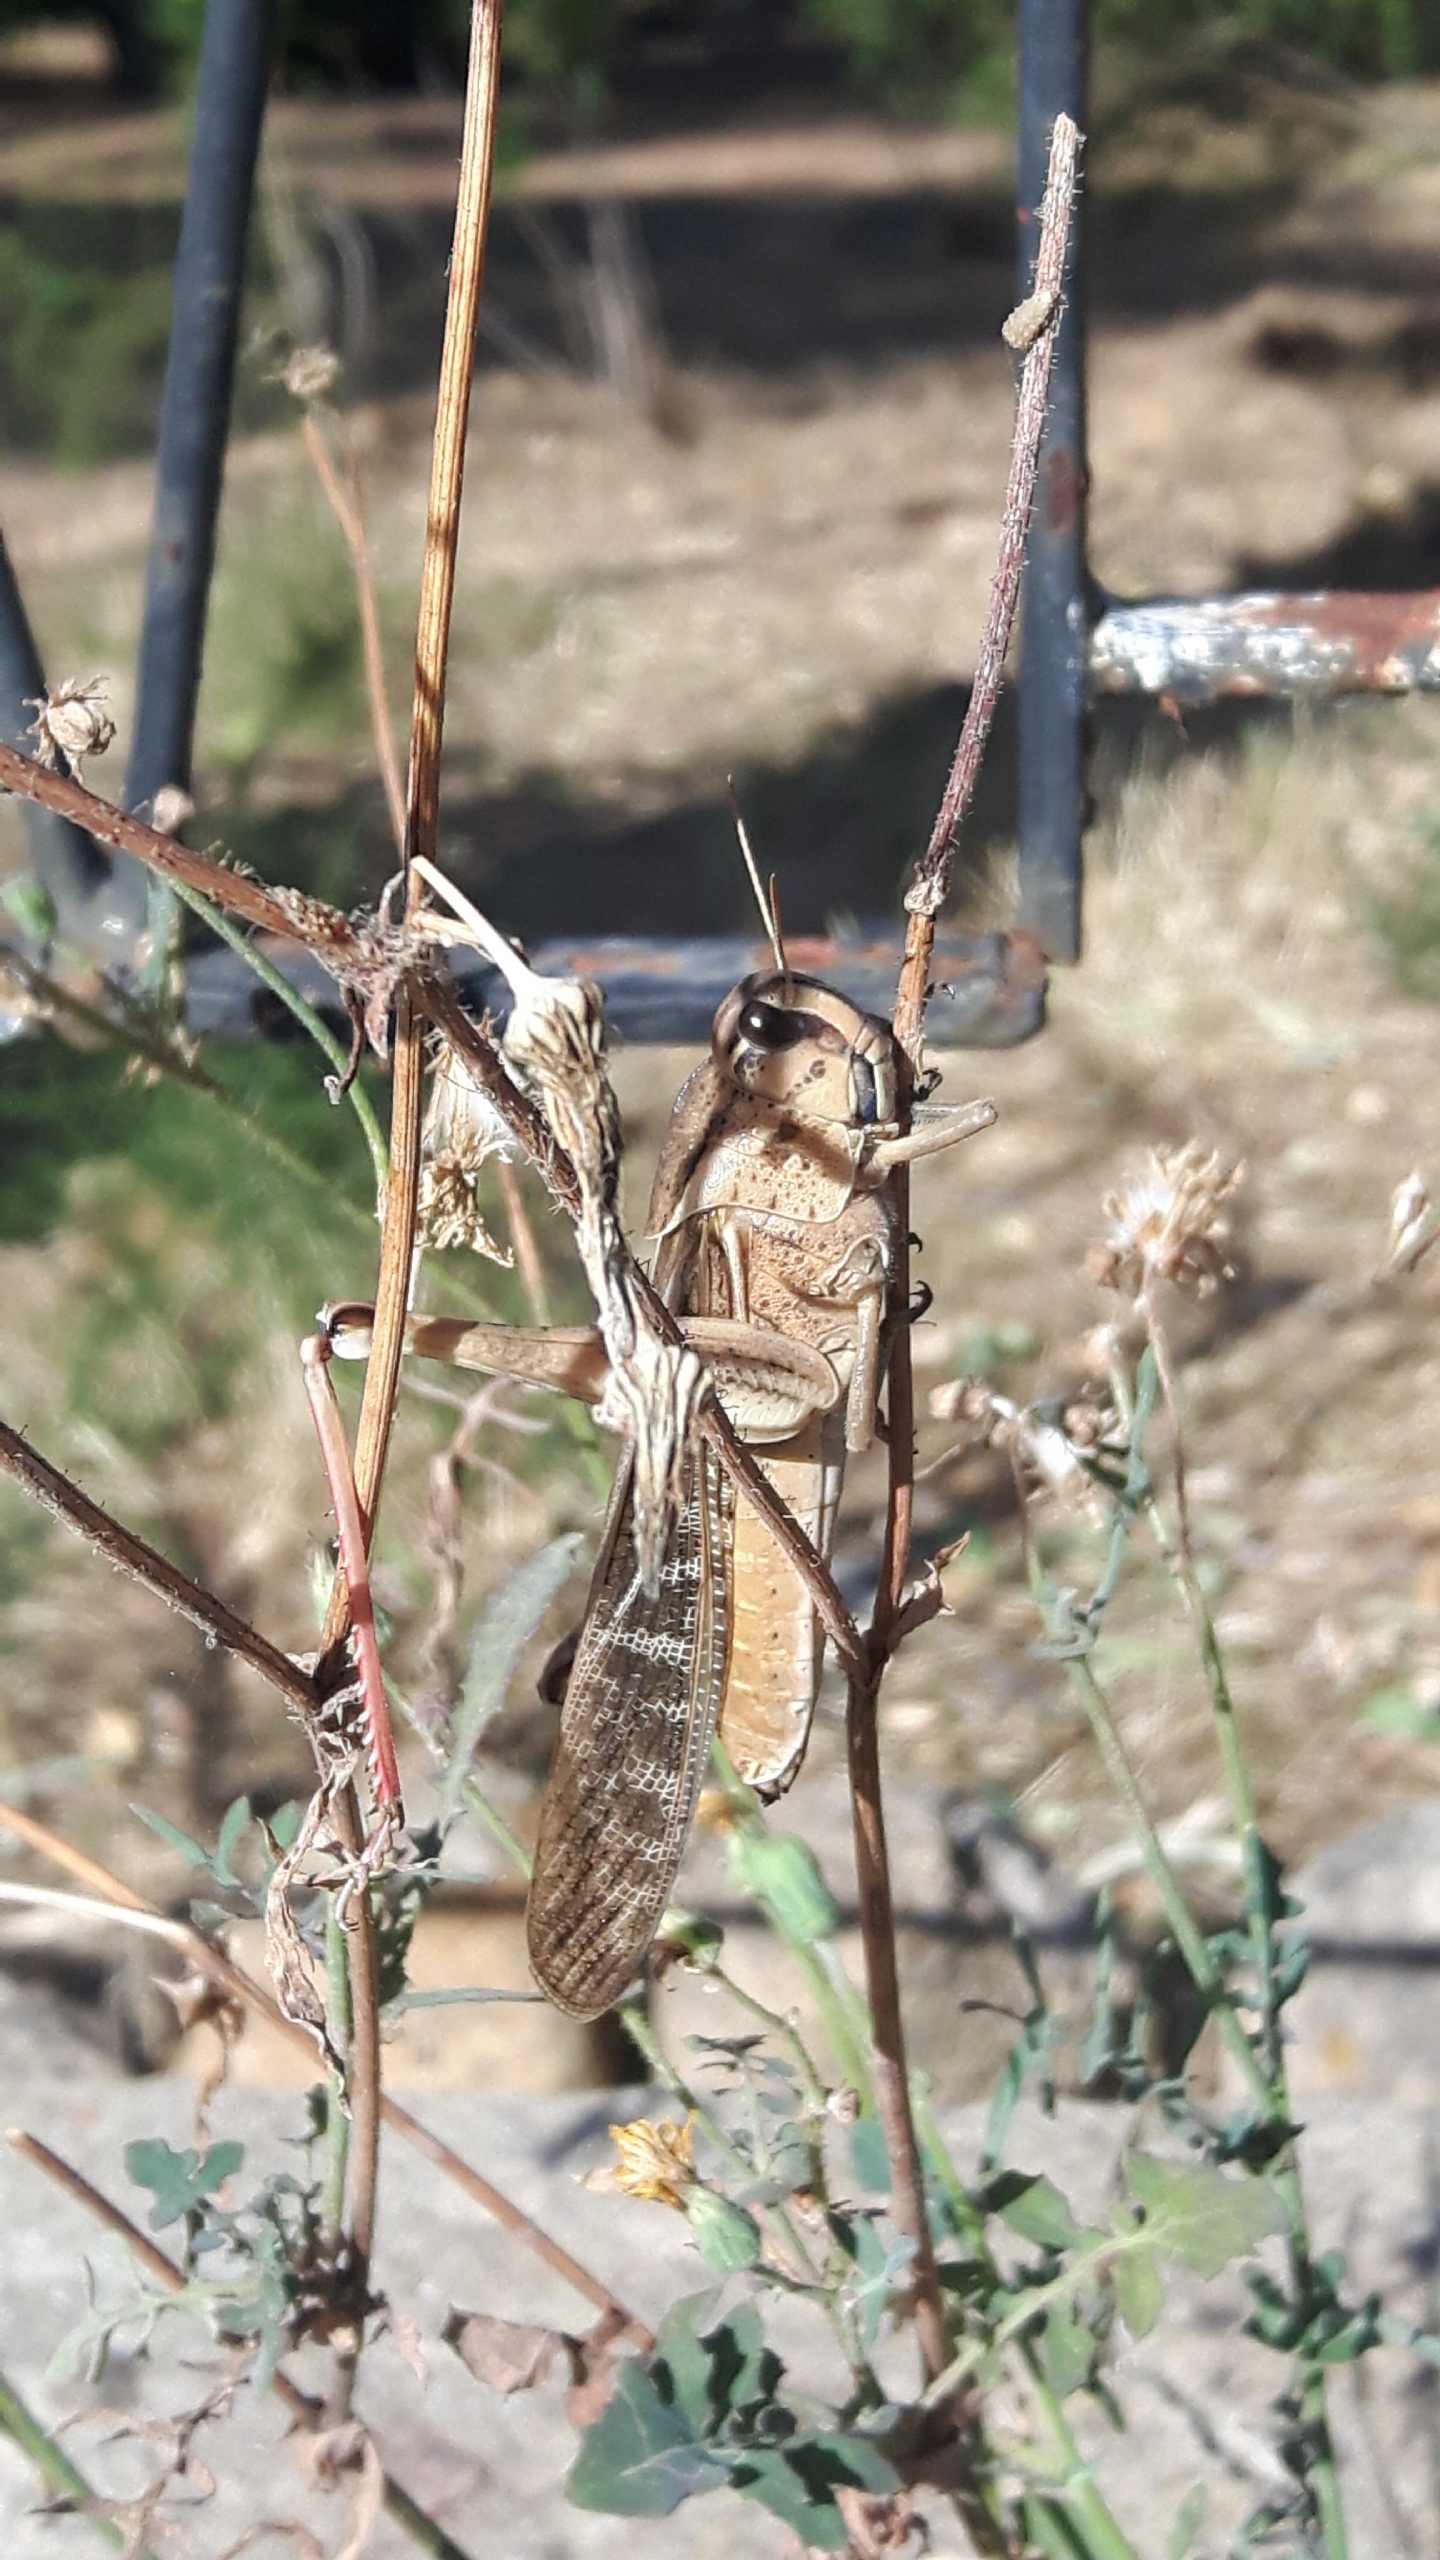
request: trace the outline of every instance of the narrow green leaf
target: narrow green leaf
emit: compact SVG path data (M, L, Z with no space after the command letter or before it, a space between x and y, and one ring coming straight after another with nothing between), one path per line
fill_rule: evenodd
M1163 2303L1163 2283L1157 2251L1138 2245L1116 2256L1110 2268L1110 2278L1117 2309L1132 2339L1138 2340L1149 2334L1159 2316Z
M1060 2251L1073 2245L1080 2231L1067 2201L1048 2177L1009 2171L989 2180L978 2200L983 2211L995 2213L1021 2237L1039 2246Z

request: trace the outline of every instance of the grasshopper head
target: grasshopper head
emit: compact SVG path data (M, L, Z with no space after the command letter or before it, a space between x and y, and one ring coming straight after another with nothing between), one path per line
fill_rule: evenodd
M740 1091L784 1108L800 1118L863 1128L894 1121L896 1110L896 1045L889 1027L819 981L794 972L753 974L733 990L717 1012L712 1037L713 1054L722 1071Z

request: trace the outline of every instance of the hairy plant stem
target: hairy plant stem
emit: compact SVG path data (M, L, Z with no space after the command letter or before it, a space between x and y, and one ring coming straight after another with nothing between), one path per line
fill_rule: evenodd
M76 2169L35 2136L13 2129L6 2137L12 2148L50 2179L101 2224L122 2239L140 2265L162 2289L175 2295L186 2291L187 2275L117 2206ZM385 2472L383 2492L384 2509L435 2560L468 2560L465 2551ZM294 2422L307 2433L320 2433L331 2423L324 2405L300 2389L282 2369L275 2369L268 2384Z
M57 2500L78 2510L111 2548L132 2552L132 2560L155 2560L148 2544L135 2551L127 2534L114 2519L96 2512L98 2502L95 2491L59 2443L34 2415L4 2376L0 2374L0 2428L28 2460Z
M888 1376L889 1497L880 1584L863 1666L849 1669L847 1737L861 1920L876 2056L877 2095L890 2155L895 2223L914 2248L915 2326L931 2380L945 2369L948 2342L910 2101L882 1796L878 1734L878 1690L899 1632L909 1574L913 1510L914 1402L908 1325L909 1249L902 1247L891 1283L892 1344ZM1053 132L1033 291L1051 297L1022 364L999 556L965 720L930 839L906 891L907 931L894 1015L895 1036L909 1067L908 1089L902 1098L903 1127L919 1072L937 915L948 892L954 845L974 792L999 697L1023 565L1053 358L1053 324L1067 251L1080 137L1071 119L1060 117ZM897 1231L903 1238L909 1231L909 1180L902 1168L895 1181Z
M0 1800L0 1830L6 1831L119 1911L140 1916L184 1950L198 1971L217 1988L259 2015L301 2054L314 2061L314 2046L306 2029L286 2017L271 1993L191 1925L169 1919L112 1872L32 1816ZM604 2283L478 2171L388 2095L381 2100L384 2121L544 2265L615 2325L618 2333L643 2350L654 2342L650 2331Z
M445 693L476 324L489 217L499 83L500 0L473 0L459 174L420 588L405 830L407 920L420 903L413 859L436 854ZM372 1537L395 1411L416 1233L424 1066L424 1026L407 985L401 985L396 1004L390 1143L372 1338L354 1450L354 1474L366 1541ZM377 2198L381 2068L375 1932L367 1895L359 1897L349 1942L352 2037L350 2083L352 2130L345 2227L361 2287L373 2246ZM336 1579L322 1637L320 1685L341 1676L350 1612L345 1578ZM346 1789L336 1804L336 1827L345 1850L358 1855L364 1836L354 1790Z
M1172 1360L1152 1287L1145 1288L1137 1301L1171 1424L1178 1535L1170 1540L1157 1503L1146 1506L1152 1531L1179 1588L1195 1633L1231 1818L1242 1852L1247 1920L1260 2017L1259 2051L1246 2033L1247 2077L1262 2115L1278 2127L1294 2126L1281 2024L1268 1852L1264 1841L1225 1662L1210 1606L1195 1567L1186 1501L1184 1434ZM1302 2418L1314 2453L1309 2474L1329 2560L1346 2560L1348 2533L1328 2419L1326 2369L1317 2359L1300 2358ZM1287 2268L1294 2305L1303 2306L1313 2290L1313 2256L1297 2144L1292 2132L1268 2174L1285 2211Z

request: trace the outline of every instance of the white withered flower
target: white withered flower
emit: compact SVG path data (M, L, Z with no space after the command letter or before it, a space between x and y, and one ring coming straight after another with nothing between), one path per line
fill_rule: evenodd
M1144 1168L1121 1190L1109 1195L1102 1205L1110 1229L1087 1255L1087 1269L1099 1284L1135 1297L1156 1280L1164 1280L1203 1296L1234 1275L1226 1250L1230 1230L1225 1205L1244 1177L1244 1164L1227 1164L1217 1152L1207 1155L1198 1141L1191 1141L1179 1149L1153 1149Z
M489 1158L512 1153L512 1141L466 1061L447 1046L438 1058L432 1076L422 1144L422 1162L418 1198L419 1233L422 1244L440 1250L464 1247L509 1268L514 1256L491 1235L479 1207L478 1179Z
M52 770L67 762L79 772L87 755L103 755L113 741L117 728L109 709L108 678L98 676L86 682L70 679L43 695L26 700L37 715L28 732L37 739L40 761Z

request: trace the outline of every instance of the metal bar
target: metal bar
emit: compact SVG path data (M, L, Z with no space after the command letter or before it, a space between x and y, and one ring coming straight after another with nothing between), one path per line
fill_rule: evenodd
M90 901L109 874L109 862L82 830L36 804L26 804L26 824L35 878L48 897L66 939L75 940ZM32 703L47 690L42 665L4 537L0 534L0 738L23 751L34 752Z
M140 810L167 786L187 790L229 416L245 252L274 21L271 0L207 0L199 59L186 193L175 269L171 327L159 422L155 498L140 649L136 716L125 786L126 807ZM171 895L124 859L116 865L107 921L111 931L137 933L147 917L152 937L162 940Z
M1361 692L1394 694L1440 689L1440 590L1393 593L1365 592L1270 593L1106 604L1091 634L1090 665L1093 688L1106 694L1162 696L1178 705L1194 706L1227 697L1314 698Z
M1051 393L1022 598L1018 720L1019 916L1054 959L1074 960L1080 949L1082 837L1086 814L1085 765L1089 603L1086 560L1085 314L1083 304L1084 195L1081 191L1071 232L1064 305L1058 328ZM1020 97L1017 184L1020 291L1027 294L1034 255L1036 211L1043 193L1051 127L1062 110L1087 126L1087 0L1021 0L1019 15Z
M538 970L582 974L602 987L611 1028L620 1039L637 1045L706 1043L718 1004L747 973L768 965L766 950L737 938L707 937L685 942L616 938L590 943L547 941L529 954ZM940 936L935 953L935 994L927 1021L927 1042L933 1047L1002 1048L1020 1043L1043 1027L1046 961L1033 935L1017 933ZM194 1033L243 1038L288 1025L289 1017L239 960L223 949L196 954L185 971L188 1028ZM787 953L796 969L823 977L863 1006L889 1019L902 948L888 926L877 926L874 940L787 937ZM455 952L450 956L467 1002L503 1020L509 1011L509 991L498 973ZM305 953L262 937L267 954L306 995L322 1006L337 1004L334 984Z

